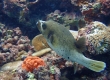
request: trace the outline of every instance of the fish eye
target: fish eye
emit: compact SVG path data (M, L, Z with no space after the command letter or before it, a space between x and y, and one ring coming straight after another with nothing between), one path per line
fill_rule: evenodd
M45 23L43 24L42 25L43 30L45 30L47 27Z

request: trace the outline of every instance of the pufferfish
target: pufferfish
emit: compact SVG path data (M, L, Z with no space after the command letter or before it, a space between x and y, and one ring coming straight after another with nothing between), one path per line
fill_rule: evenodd
M69 61L76 62L79 64L83 65L84 66L93 71L98 72L103 71L105 69L106 65L107 64L101 61L93 60L86 57L82 54L82 51L84 47L84 43L85 39L83 38L78 39L80 40L75 40L75 39L67 28L60 24L56 22L51 20L47 21L44 21L40 20L37 22L37 26L39 30L47 41L48 45L60 56L61 56L67 60Z

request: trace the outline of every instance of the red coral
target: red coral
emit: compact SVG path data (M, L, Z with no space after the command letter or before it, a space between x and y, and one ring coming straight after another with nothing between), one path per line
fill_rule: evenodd
M24 61L22 65L22 68L26 70L26 71L30 71L31 73L36 67L36 69L41 66L44 66L45 64L45 63L41 58L33 56L28 56Z

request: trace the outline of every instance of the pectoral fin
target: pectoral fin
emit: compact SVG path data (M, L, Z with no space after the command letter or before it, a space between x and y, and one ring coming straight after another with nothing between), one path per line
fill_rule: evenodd
M86 45L86 41L84 37L81 37L83 38L78 38L80 39L76 40L75 45L78 50L82 52L83 51L85 51L86 47L85 43Z

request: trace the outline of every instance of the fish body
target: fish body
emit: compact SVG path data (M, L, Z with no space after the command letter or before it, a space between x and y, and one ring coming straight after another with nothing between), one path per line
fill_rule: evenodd
M93 60L85 57L81 52L84 47L84 40L86 40L82 38L77 41L75 40L73 36L68 29L67 29L62 25L56 22L51 20L47 21L40 21L42 20L38 21L37 25L39 30L45 38L46 38L47 42L52 49L59 55L66 59L67 60L74 62L76 62L96 72L101 72L99 71L105 70L103 69L107 66L106 65L104 62L100 61Z

